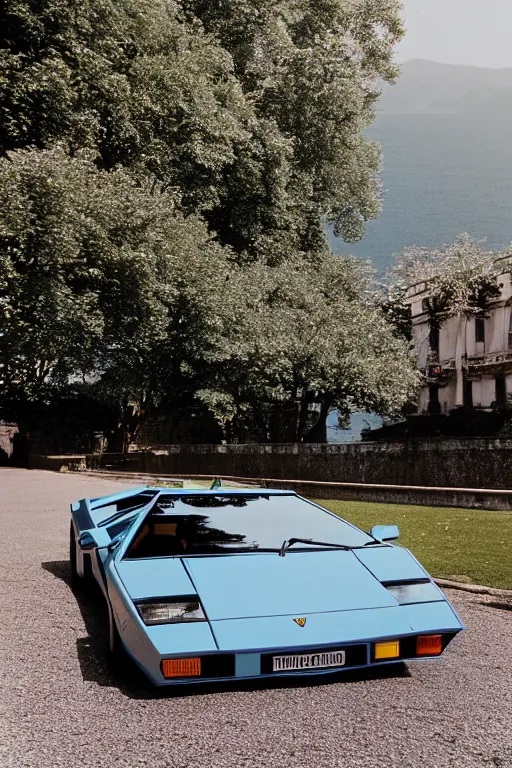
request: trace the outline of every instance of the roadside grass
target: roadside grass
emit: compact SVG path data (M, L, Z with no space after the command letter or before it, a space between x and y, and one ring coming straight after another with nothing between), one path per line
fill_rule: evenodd
M345 501L315 500L319 504L329 509L360 528L367 531L375 524L397 524L400 529L400 538L397 543L409 549L433 576L504 589L512 589L512 512L494 512L453 508L413 506Z

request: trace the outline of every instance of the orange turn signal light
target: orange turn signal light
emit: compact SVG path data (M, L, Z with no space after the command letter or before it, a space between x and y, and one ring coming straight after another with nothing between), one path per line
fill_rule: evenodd
M375 656L375 660L382 660L399 658L400 654L400 644L399 640L393 640L391 641L381 642L375 643L374 650Z
M416 652L417 656L433 656L442 654L443 648L442 635L430 635L428 636L418 636L416 640Z
M189 677L199 676L201 673L201 658L187 658L185 659L164 659L161 663L161 668L164 678Z

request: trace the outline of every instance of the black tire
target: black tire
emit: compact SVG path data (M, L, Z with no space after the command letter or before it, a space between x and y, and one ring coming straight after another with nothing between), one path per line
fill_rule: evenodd
M109 653L112 665L115 668L122 668L122 667L126 661L127 654L119 634L111 608L109 605Z
M123 644L116 625L110 606L109 607L109 651L110 665L115 675L122 680L127 680L134 677L135 673L135 665L126 650Z
M152 687L147 678L130 656L123 644L113 617L111 607L109 606L110 635L109 642L109 648L110 666L117 680L121 685L136 689L151 689Z
M73 591L90 590L94 583L94 577L92 571L91 555L83 553L83 563L84 571L83 576L80 576L77 569L76 544L76 539L73 522L70 522L70 551L69 555L70 563L70 577L71 587Z
M70 524L70 550L69 554L70 566L70 575L71 587L73 591L78 591L82 586L82 580L79 575L77 569L76 544L76 538L73 523L72 521Z

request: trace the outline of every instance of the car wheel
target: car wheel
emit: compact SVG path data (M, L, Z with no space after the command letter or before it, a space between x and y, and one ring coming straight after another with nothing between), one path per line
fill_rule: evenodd
M110 605L108 609L109 617L109 650L112 666L118 670L120 670L124 665L127 659L127 654L118 631Z
M147 684L147 680L139 669L126 650L123 644L120 636L113 616L111 607L109 605L109 648L110 664L113 671L117 678L125 684L139 685L143 686Z
M79 589L82 585L82 580L79 575L77 569L76 542L76 538L73 524L71 521L70 526L70 550L69 554L71 577L71 587L74 591Z
M116 677L121 680L127 680L133 670L133 664L126 651L123 644L113 616L111 608L109 606L109 647L110 665Z
M78 591L91 588L94 583L94 578L92 570L91 555L83 553L83 565L84 571L83 576L80 576L77 569L77 553L76 555L77 543L73 524L71 521L70 528L70 551L69 555L70 559L71 583L71 587L74 591Z

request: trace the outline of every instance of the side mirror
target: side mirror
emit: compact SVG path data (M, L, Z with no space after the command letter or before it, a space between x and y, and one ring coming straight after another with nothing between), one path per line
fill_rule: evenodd
M111 541L111 537L110 536L105 528L95 528L97 529L83 531L78 538L78 543L82 551L86 552L90 552L96 549L108 547Z
M376 525L371 529L370 534L376 539L381 542L389 541L393 541L399 538L399 529L397 525Z
M83 551L89 552L97 548L97 543L93 535L90 532L86 531L80 535L78 542L81 549Z

